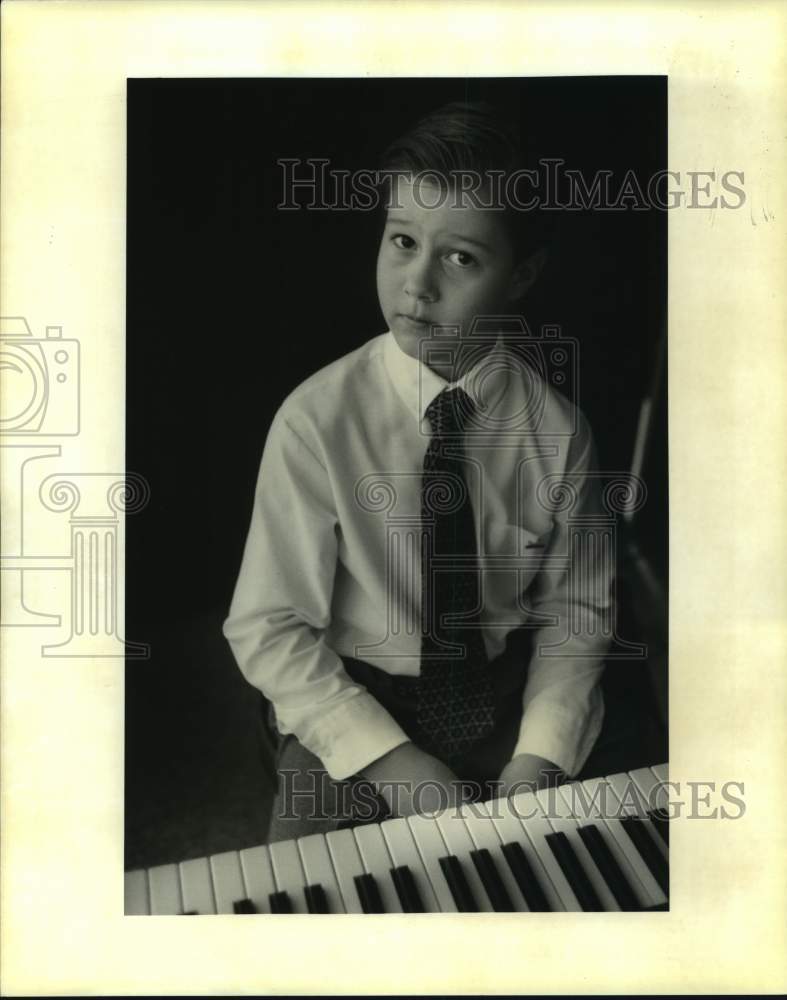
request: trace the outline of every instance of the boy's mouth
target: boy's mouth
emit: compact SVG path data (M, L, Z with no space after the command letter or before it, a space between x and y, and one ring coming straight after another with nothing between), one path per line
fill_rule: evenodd
M405 321L405 324L417 329L428 329L431 325L431 320L427 318L413 316L412 314L398 313L397 318Z

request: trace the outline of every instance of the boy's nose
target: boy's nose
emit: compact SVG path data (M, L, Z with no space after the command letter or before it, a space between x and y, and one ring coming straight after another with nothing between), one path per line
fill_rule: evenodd
M423 259L413 261L407 272L404 287L405 293L416 300L433 301L437 298L437 290L432 267L428 261Z

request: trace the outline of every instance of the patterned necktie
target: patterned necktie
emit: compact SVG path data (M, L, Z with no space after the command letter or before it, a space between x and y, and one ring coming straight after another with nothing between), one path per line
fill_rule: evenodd
M419 691L418 722L427 744L424 748L447 761L460 756L494 727L493 689L478 614L480 607L476 533L471 502L464 474L464 427L474 405L462 388L442 391L425 411L433 432L424 460L421 499L421 512L424 543L422 559L423 626Z

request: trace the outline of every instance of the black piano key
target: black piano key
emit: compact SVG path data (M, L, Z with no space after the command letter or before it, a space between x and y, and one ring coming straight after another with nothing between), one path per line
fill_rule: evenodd
M583 911L590 912L603 911L603 906L587 876L566 835L560 831L546 835L545 839L549 846L578 901Z
M646 821L634 816L628 816L621 819L621 825L665 895L669 896L669 875L667 863L657 846L645 827Z
M628 912L641 910L641 906L627 879L625 874L596 825L591 824L579 828L579 834L593 860L621 909Z
M291 901L286 891L279 891L274 893L269 894L269 901L272 913L276 914L283 913L293 913Z
M255 907L251 900L245 897L244 899L233 902L233 910L234 914L253 914L257 912Z
M669 846L669 820L667 811L663 809L656 809L649 812L648 815L654 827L667 847Z
M456 856L450 855L439 858L439 862L457 908L461 912L478 912L478 907L463 871L459 860Z
M379 889L373 876L368 873L354 876L354 880L361 904L364 913L384 913L385 911L382 899L380 895Z
M195 910L192 910L188 911L184 911L183 915L198 915L197 911Z
M519 888L523 895L530 911L535 912L551 912L551 907L537 879L520 843L516 842L511 842L502 845L503 853Z
M498 912L513 912L515 908L496 867L492 856L486 847L477 850L473 850L470 855L494 910Z
M425 912L413 875L408 866L404 865L390 869L395 888L404 912Z
M325 914L330 912L327 897L321 883L316 883L311 885L306 886L304 890L308 912L315 914Z

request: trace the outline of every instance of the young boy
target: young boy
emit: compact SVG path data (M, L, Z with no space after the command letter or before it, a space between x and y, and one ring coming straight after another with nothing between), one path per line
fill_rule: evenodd
M598 513L591 434L583 416L522 358L535 356L532 338L523 353L504 333L544 262L531 215L505 202L505 179L522 166L515 132L485 106L452 104L428 116L389 149L383 161L388 208L378 256L376 288L388 331L311 376L286 399L272 423L265 446L244 557L225 632L244 675L271 701L279 740L280 785L268 840L287 839L357 821L425 811L454 803L463 794L457 780L496 781L498 793L579 773L600 731L604 707L599 685L607 643L611 568L599 549L572 572L569 519ZM556 489L574 497L574 506L548 502Z

